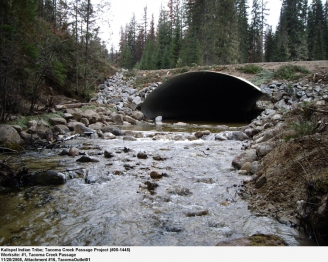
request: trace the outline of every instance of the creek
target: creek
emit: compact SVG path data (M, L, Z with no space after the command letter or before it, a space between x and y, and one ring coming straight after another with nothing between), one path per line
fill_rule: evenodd
M37 186L24 188L6 195L0 195L0 245L23 245L78 246L82 245L103 246L214 246L221 241L248 236L258 233L281 236L290 246L309 245L305 236L298 231L271 218L259 216L248 211L248 203L238 197L238 193L242 188L242 182L245 177L237 174L231 165L232 158L241 153L243 141L215 141L213 134L204 139L191 140L185 139L197 130L210 129L212 133L220 131L214 126L194 125L183 126L164 125L157 128L153 126L136 130L143 135L135 141L130 141L121 137L112 140L79 138L65 142L65 147L75 147L100 161L93 163L79 163L75 161L80 157L59 156L61 149L43 150L36 152L28 152L18 157L12 156L11 161L18 166L27 165L31 171L39 169L50 169L64 172L71 177L63 186ZM151 179L150 174L152 170L165 175L160 179ZM104 150L112 152L113 158L104 158ZM149 189L148 184L157 185L153 191ZM141 152L148 157L141 158L136 157Z

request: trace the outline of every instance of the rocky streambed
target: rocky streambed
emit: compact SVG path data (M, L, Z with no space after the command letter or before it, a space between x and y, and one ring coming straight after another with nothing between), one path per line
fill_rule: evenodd
M133 79L126 79L119 73L99 87L94 106L85 108L66 108L60 117L51 117L48 122L41 120L29 120L27 128L23 129L18 126L1 126L2 156L0 230L2 234L0 240L1 245L213 245L258 234L278 236L286 245L311 245L306 236L295 228L299 223L299 203L306 202L305 193L295 194L291 197L282 196L271 199L265 192L275 192L275 182L285 184L284 180L278 181L264 171L266 156L275 151L279 154L278 141L283 141L282 130L287 130L288 124L285 114L305 102L325 106L328 90L326 82L287 83L277 82L261 88L268 96L258 104L261 114L248 125L202 125L196 124L155 122L147 120L138 109L146 95L159 85L157 83L139 91L132 88ZM320 206L323 213L328 209L324 206L325 196L323 192ZM320 132L324 135L325 119L321 119ZM22 153L22 147L34 149Z

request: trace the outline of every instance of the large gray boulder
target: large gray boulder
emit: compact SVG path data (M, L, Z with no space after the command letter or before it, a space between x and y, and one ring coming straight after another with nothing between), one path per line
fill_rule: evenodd
M18 132L12 127L8 125L0 125L0 144L4 144L8 142L11 143L20 144L23 142Z

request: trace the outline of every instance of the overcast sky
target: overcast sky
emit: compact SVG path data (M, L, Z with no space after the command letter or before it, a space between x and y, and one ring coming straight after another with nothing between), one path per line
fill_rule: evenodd
M162 3L164 7L167 7L167 0L108 0L111 4L110 13L109 15L111 28L108 31L108 24L101 24L101 31L104 31L101 35L102 39L107 42L110 37L110 44L106 44L110 47L113 42L115 48L118 46L120 35L120 30L121 26L125 27L126 24L130 22L133 13L135 13L137 21L141 21L143 17L144 11L144 7L147 6L148 16L149 20L151 19L151 15L154 14L155 19L155 23L157 23L159 12ZM267 6L270 10L267 19L267 23L273 26L273 30L275 30L277 23L279 19L281 4L281 0L267 0L268 4ZM92 0L93 5L103 1L104 0ZM251 7L253 0L248 0L248 5Z

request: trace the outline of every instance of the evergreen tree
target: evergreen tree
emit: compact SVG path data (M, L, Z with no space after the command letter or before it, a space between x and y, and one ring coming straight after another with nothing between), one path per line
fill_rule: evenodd
M240 63L244 63L248 62L248 39L249 35L248 28L249 30L247 9L249 8L247 5L247 0L236 0L236 9L238 25L238 32L239 48L240 56L239 61Z
M325 26L324 13L323 6L321 0L313 0L312 4L309 9L308 18L308 40L309 60L321 60L326 59L326 53L325 32Z
M276 49L276 45L275 47L276 42L275 39L275 35L272 30L272 29L271 25L268 29L268 30L265 37L265 62L273 62L274 60L274 56Z
M171 29L168 12L166 11L162 8L160 12L160 13L157 30L157 39L158 43L157 56L156 60L157 68L162 69L171 67L170 66L170 57L171 33Z
M249 62L253 63L258 62L260 62L262 58L262 50L263 46L262 45L262 39L261 14L260 1L258 0L253 0L252 9L251 14L252 16L249 33Z

